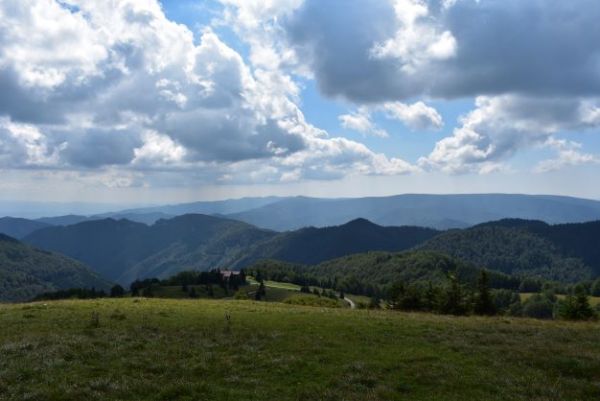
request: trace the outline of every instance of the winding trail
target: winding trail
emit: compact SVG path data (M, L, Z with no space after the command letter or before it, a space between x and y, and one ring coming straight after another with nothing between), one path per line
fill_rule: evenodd
M272 281L265 281L265 286L268 288L276 288L288 290L293 291L300 291L300 286L294 284L274 282ZM351 309L356 309L356 305L354 301L347 297L344 297L343 300L348 303ZM252 284L259 284L253 278L249 278L249 282Z
M350 299L346 297L344 297L343 300L347 302L348 302L348 305L349 303L351 309L355 309L356 307L355 302Z

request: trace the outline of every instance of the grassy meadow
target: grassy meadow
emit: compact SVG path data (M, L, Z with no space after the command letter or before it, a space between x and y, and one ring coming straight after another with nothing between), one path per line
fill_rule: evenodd
M25 304L0 305L0 400L345 400L554 400L587 401L600 398L600 325L596 323L575 323L521 319L468 317L464 318L427 314L311 307L263 302L224 300L123 298L80 301L61 301Z

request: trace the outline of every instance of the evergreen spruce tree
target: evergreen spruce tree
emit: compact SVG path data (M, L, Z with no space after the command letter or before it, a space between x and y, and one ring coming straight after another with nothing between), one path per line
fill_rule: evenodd
M481 270L478 280L476 299L475 297L474 311L476 314L483 315L492 315L496 314L496 309L490 292L489 285L489 280L487 272L485 270Z
M255 294L255 300L259 301L263 299L266 295L266 291L265 286L263 281L261 281L257 290Z
M559 302L558 311L559 317L569 320L589 320L595 318L596 314L589 302L589 298L583 287L577 286L573 294L567 295L565 299Z
M110 296L114 298L115 297L121 297L125 295L125 289L120 285L116 284L116 285L112 287L110 292Z
M464 298L464 292L455 274L448 274L449 284L445 293L443 301L441 307L441 313L457 315L463 315L467 313L467 309Z
M388 292L388 306L392 309L400 309L402 300L404 296L405 290L405 285L401 282L397 282L392 285Z
M429 281L423 297L423 308L428 311L436 311L438 304L438 291L433 285L431 281Z

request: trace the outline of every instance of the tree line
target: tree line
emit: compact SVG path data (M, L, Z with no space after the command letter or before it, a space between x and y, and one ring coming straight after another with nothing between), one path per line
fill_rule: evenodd
M447 283L440 285L435 285L431 283L416 283L408 285L402 282L396 282L389 289L385 302L388 308L393 310L418 311L457 315L502 315L549 319L556 318L570 320L589 320L598 318L598 311L591 306L589 296L584 286L575 286L561 300L550 286L546 288L541 292L534 294L523 300L517 291L505 289L494 290L490 288L488 272L481 270L476 286L465 285L461 283L454 274L449 274ZM371 305L378 305L381 303L373 301Z
M67 289L43 293L35 297L32 301L70 299L89 299L110 297L115 298L122 297L128 294L132 296L154 297L158 287L173 286L180 286L182 291L186 292L190 298L198 298L197 287L204 286L206 290L207 295L212 296L214 295L213 285L221 288L226 296L230 292L235 293L242 286L247 284L246 274L243 269L237 274L233 274L226 278L218 268L213 270L200 272L196 271L184 271L177 274L166 279L161 280L157 278L149 278L141 280L136 280L131 283L128 290L118 284L114 285L109 292L92 288L77 288Z

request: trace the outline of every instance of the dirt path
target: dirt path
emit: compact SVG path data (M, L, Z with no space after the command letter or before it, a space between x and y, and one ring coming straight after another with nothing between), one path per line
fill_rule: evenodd
M343 300L347 302L348 302L348 305L349 303L351 309L355 309L356 307L355 302L350 299L346 297L344 297Z

